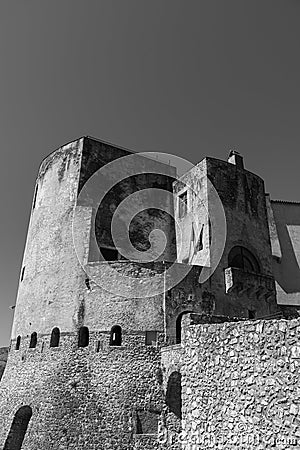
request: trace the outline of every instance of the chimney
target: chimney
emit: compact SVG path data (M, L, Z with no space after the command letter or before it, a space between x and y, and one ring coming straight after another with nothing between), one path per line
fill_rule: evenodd
M229 154L228 161L230 163L234 165L239 169L244 169L243 158L240 153L234 150L231 150Z

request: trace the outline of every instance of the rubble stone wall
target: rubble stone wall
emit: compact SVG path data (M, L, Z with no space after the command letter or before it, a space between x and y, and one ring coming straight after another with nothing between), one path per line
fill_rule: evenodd
M233 448L262 449L269 448L288 449L300 446L300 390L299 386L300 346L299 336L300 330L300 321L295 319L290 321L280 320L198 325L186 326L184 332L184 340L182 345L183 363L181 368L182 382L182 449Z

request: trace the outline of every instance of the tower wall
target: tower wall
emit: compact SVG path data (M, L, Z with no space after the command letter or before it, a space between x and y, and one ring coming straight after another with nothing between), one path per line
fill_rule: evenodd
M163 263L142 264L124 260L106 263L91 259L91 233L93 224L94 204L79 203L78 195L84 183L100 168L110 161L131 152L86 138L82 138L60 148L43 161L38 174L20 279L8 362L0 386L0 402L1 418L0 447L4 446L17 411L23 406L31 407L32 413L22 448L26 450L82 449L86 450L105 449L155 448L158 422L163 400L160 371L160 343L164 342L165 322L164 297L163 290L155 291L163 281L156 281L155 274L164 271ZM117 275L127 277L128 293L115 293L96 282L91 275L108 281L111 287L117 284ZM115 324L122 328L122 344L117 346L111 343L111 329ZM143 175L140 186L128 185L127 195L140 188L152 187L153 178ZM82 327L89 328L89 342L87 347L79 348L79 334ZM59 347L50 347L51 333L54 328L60 329ZM159 227L161 220L166 230L172 226L171 222L157 215L154 225ZM149 295L141 298L139 280L142 275ZM171 183L164 175L157 183L171 190ZM37 342L35 348L30 348L31 336L36 333ZM103 216L110 209L110 202L104 202ZM143 219L135 225L143 231ZM154 344L149 341L148 330L153 338ZM161 163L154 161L154 166L159 167ZM171 238L169 248L174 244ZM71 223L75 216L75 226ZM104 224L96 222L96 227ZM169 167L170 174L175 172Z
M78 348L77 344L78 338L76 333L62 333L59 348L49 348L50 337L47 333L40 337L37 348L29 349L29 339L24 339L19 351L11 350L5 373L0 386L0 446L3 447L15 414L20 406L29 405L33 411L22 448L23 450L102 449L134 449L143 448L149 450L156 449L158 420L163 401L160 370L160 349L152 346L145 346L145 333L123 334L122 347L110 347L109 342L109 334L101 332L90 332L90 347ZM141 432L151 435L145 437Z
M226 216L227 227L228 231L225 250L223 254L224 263L228 258L228 254L233 245L242 245L249 248L256 257L259 262L262 274L272 276L272 269L271 246L270 242L265 194L264 181L258 176L244 169L230 163L212 158L207 158L207 175L217 191L222 203Z
M44 160L40 168L36 183L36 190L32 208L22 266L23 275L20 279L12 332L12 339L16 339L18 335L22 337L29 335L33 332L42 333L50 333L53 327L57 326L66 331L74 330L74 324L78 307L78 290L84 275L73 247L71 221L77 194L83 141L80 139L57 150Z
M226 232L223 252L220 252L220 260L211 277L205 282L198 284L192 281L197 271L195 266L189 275L170 293L177 312L170 317L171 326L174 330L175 316L185 311L203 312L233 317L249 317L249 310L258 317L270 316L277 313L275 282L272 273L272 260L264 185L262 178L244 169L242 164L237 165L212 158L205 158L178 181L174 183L174 192L178 199L175 203L175 217L180 222L176 229L178 252L182 262L198 266L198 274L202 273L200 266L211 267L222 244L218 239L214 241L214 236L219 234L210 218L214 218L214 208L216 208L216 196L210 185L212 185L219 197L224 212ZM260 265L256 273L230 267L229 256L231 249L238 246L248 249ZM181 217L179 201L183 191L187 192L186 212ZM178 302L178 293L182 300Z
M256 318L267 317L279 311L276 302L275 282L273 278L271 248L269 233L264 183L260 177L238 166L211 158L207 158L207 175L217 191L223 206L226 218L227 228L227 233L224 251L214 274L211 278L211 289L218 299L219 311L222 315L227 315L239 317L249 317L249 311L253 311ZM250 251L255 258L259 265L259 272L254 273L230 268L229 253L236 246L240 246ZM227 285L226 272L233 278L233 287L229 289Z

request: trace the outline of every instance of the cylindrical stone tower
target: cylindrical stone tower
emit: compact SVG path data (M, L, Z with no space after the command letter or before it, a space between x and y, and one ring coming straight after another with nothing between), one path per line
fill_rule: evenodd
M163 406L162 377L160 370L160 344L164 336L164 293L151 295L151 280L149 286L149 298L139 298L137 291L126 297L110 293L89 279L81 260L105 277L108 264L113 264L119 274L123 271L139 278L141 272L153 278L153 274L164 271L161 263L145 264L121 260L116 249L112 247L109 230L104 228L114 200L109 199L106 210L96 221L104 254L114 263L103 263L91 259L90 243L93 208L76 204L78 195L86 180L102 166L118 158L130 154L125 150L85 136L58 149L43 161L37 178L20 279L8 361L0 386L0 447L6 450L111 449L157 448L157 431L160 414ZM80 222L81 236L75 252L72 230L73 209L77 207L77 218ZM174 243L172 223L156 214L152 221L161 220L170 237L169 257ZM166 178L153 175L153 179L147 177L151 184L171 191L171 182ZM131 184L127 182L126 189L131 190ZM174 172L169 167L170 177ZM138 182L145 183L141 177Z

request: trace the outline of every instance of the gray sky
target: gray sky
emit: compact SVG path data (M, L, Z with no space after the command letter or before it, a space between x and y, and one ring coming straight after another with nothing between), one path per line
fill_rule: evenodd
M13 312L7 307L14 305L35 179L40 162L50 152L61 145L82 135L88 134L139 151L162 151L179 155L196 163L206 155L226 159L230 147L238 150L244 155L246 168L257 173L265 179L267 189L275 199L299 200L300 96L300 61L299 54L300 32L300 0L159 0L69 0L28 0L24 1L2 0L0 6L0 113L1 165L0 190L2 210L0 226L1 252L1 295L0 346L8 345Z

